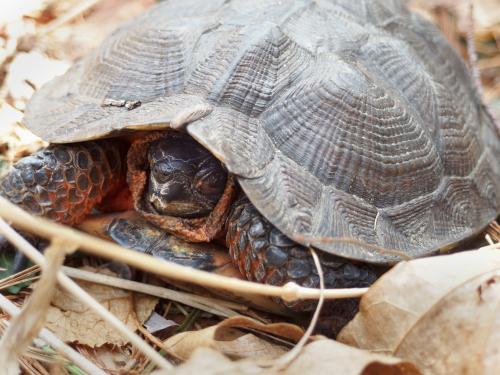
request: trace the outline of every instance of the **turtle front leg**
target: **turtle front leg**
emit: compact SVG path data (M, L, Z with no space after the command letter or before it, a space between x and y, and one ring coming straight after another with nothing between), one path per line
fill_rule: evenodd
M0 194L12 202L31 213L38 216L44 216L54 221L70 225L81 222L88 213L107 195L119 189L125 182L125 155L126 149L125 145L117 141L102 140L100 141L60 145L52 145L32 155L18 161L0 182Z
M246 197L238 200L234 205L228 220L228 226L226 241L234 263L249 280L275 285L283 285L288 282L292 281L302 286L315 288L319 288L319 277L311 255L308 249L285 236L259 213ZM322 267L326 288L338 288L367 287L377 279L379 271L366 264L357 264L345 259L324 253L318 252ZM342 321L336 322L337 326L345 324L357 310L357 304L353 299L333 302L326 310L326 314ZM305 311L313 309L318 304L314 301L301 301L286 305L294 310Z

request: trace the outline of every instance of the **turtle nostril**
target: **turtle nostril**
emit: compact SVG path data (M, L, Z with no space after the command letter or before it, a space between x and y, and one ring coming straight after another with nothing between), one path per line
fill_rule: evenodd
M154 207L157 211L168 214L170 210L170 206L175 203L186 199L186 192L184 187L182 184L175 181L169 181L168 183L158 184L153 181L151 181L148 191L148 200Z

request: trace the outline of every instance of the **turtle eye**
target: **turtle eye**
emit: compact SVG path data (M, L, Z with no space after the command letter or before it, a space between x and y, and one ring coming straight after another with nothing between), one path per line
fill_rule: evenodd
M219 161L214 158L210 158L204 160L200 167L200 168L193 178L193 186L198 192L212 201L217 202L224 190L227 178L227 174Z
M169 160L165 160L157 161L152 167L152 173L155 179L159 183L166 183L172 180L177 174L181 173L185 174L194 173L194 171L190 168L189 164L184 161L178 160Z
M210 171L207 173L202 174L198 173L194 178L193 185L197 191L204 195L208 197L213 196L220 197L224 189L226 181L226 175L218 172L219 171Z

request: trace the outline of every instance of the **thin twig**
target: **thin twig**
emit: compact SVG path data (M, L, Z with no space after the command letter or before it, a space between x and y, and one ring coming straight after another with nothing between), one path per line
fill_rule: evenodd
M316 309L312 317L309 325L306 331L297 344L288 352L274 362L272 368L277 372L285 368L293 361L299 356L303 348L311 336L318 321L320 314L322 308L324 303L324 297L323 293L325 290L324 280L324 276L320 261L315 251L311 248L309 248L315 265L318 272L320 288L320 295Z
M230 308L241 310L249 310L246 306L231 302L194 295L161 287L123 279L99 273L96 273L69 267L63 267L63 272L67 275L72 278L110 286L146 294L182 303L213 314L225 317L235 316L240 315Z
M114 327L133 344L154 362L156 365L165 370L169 370L174 367L163 357L137 335L133 332L120 320L73 281L59 270L57 277L59 284L65 289L72 294ZM42 254L38 251L28 242L8 225L3 219L0 219L0 231L6 238L35 263L39 265L43 268L45 265L45 260ZM62 240L72 241L70 236L63 237L56 234L49 237L58 238ZM73 243L78 244L74 240Z
M19 272L15 274L11 275L0 280L0 290L22 283L36 281L40 276L35 276L40 270L38 266L35 265Z
M158 338L152 334L145 328L139 323L137 326L139 331L149 340L161 350L165 353L166 353L171 357L177 359L179 359L171 349L164 345L164 343Z
M485 235L485 240L487 241L489 245L493 245L495 244L492 239L490 235L488 234Z
M251 293L261 295L280 297L285 300L290 301L301 299L318 299L323 293L325 299L354 298L361 297L369 288L362 288L326 289L322 294L319 289L301 287L296 284L290 283L282 287L262 284L215 274L183 266L128 249L122 247L114 243L100 239L71 228L50 221L40 217L34 217L0 196L0 216L12 222L16 227L49 239L54 237L75 242L81 250L93 255L126 263L136 268L166 277L217 289L225 290L237 293Z
M87 0L82 2L76 6L72 7L71 10L47 24L46 26L42 27L38 32L42 34L47 34L52 32L60 27L66 23L69 22L88 10L89 9L97 4L101 0Z
M83 370L90 374L103 375L107 374L83 356L67 345L50 331L44 328L39 332L39 337L49 344L51 347L64 356L70 361ZM1 294L0 295L0 308L12 317L18 316L21 310L16 306L11 301Z
M475 47L474 32L475 25L474 14L474 9L473 0L468 0L468 12L467 16L466 37L467 52L469 60L469 65L472 78L479 97L479 98L483 98L483 89L480 74L478 67L478 59L477 52Z
M57 274L64 261L66 254L75 250L75 247L58 239L53 239L46 251L46 260L42 270L42 275L33 292L25 303L19 315L11 319L9 326L3 335L0 341L0 361L4 368L5 374L17 374L19 370L19 365L18 360L30 345L34 338L38 336L45 323L52 297L55 291L56 280Z

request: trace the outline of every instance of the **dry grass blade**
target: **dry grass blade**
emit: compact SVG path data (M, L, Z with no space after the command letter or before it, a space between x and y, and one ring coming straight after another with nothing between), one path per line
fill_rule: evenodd
M158 366L163 369L168 370L174 368L169 362L133 332L128 329L123 323L93 298L74 282L61 272L57 272L57 277L59 284L82 302L93 310L116 329L133 344L152 360ZM0 232L13 244L34 262L43 267L45 263L44 257L30 244L15 231L2 219L0 219ZM56 234L51 237L57 238L61 237ZM71 241L71 237L66 237L67 241ZM4 200L1 197L0 201Z
M494 243L496 243L500 242L500 225L495 221L493 221L489 226L487 229L487 233L490 237Z
M102 375L106 375L103 371L74 350L65 344L60 340L51 332L46 329L42 329L40 332L39 337L49 344L51 347L66 357L81 369L91 374ZM0 308L6 312L12 317L18 316L21 310L5 297L0 294Z
M468 0L467 6L468 4L467 24L466 37L467 51L468 55L471 74L474 82L475 87L480 98L484 96L478 64L478 58L474 40L474 9L473 0Z
M151 295L162 298L182 303L219 316L228 317L240 315L230 308L241 310L247 310L247 307L239 304L218 299L199 296L192 294L173 290L161 287L123 279L111 276L68 267L63 267L63 272L69 277L133 291Z
M4 278L5 279L0 280L0 290L5 289L20 283L29 282L38 279L38 276L34 276L40 271L39 267L35 265L24 270L20 272L9 276Z
M39 31L43 34L49 33L55 30L66 23L69 22L97 4L100 0L87 0L82 2L76 6L72 8L72 10L58 18L52 21L41 30Z
M79 249L96 256L123 262L142 270L170 278L214 288L239 293L251 293L269 296L280 297L288 301L300 299L318 299L322 294L327 299L350 298L357 298L365 294L368 288L334 289L326 289L322 292L318 289L301 287L295 284L288 284L282 287L261 284L219 275L183 266L167 261L161 261L151 256L127 249L115 244L83 233L71 228L55 223L43 218L34 217L5 199L0 197L0 216L10 221L19 228L46 238L59 238L70 241L74 241L78 244Z
M285 368L300 355L300 354L307 342L309 340L318 321L321 310L324 302L324 298L322 294L321 294L315 311L312 318L308 328L297 344L294 347L294 348L275 361L272 367L277 372L280 370ZM310 251L314 261L315 266L318 272L320 287L320 291L323 292L324 290L324 277L320 261L315 251L310 247Z
M17 359L26 349L42 328L45 321L51 298L55 290L55 286L57 278L57 274L63 262L68 246L72 251L76 248L54 239L46 251L46 261L43 267L42 276L33 293L19 315L15 317L0 341L0 361L4 366L5 375L16 374L19 372L19 365Z

